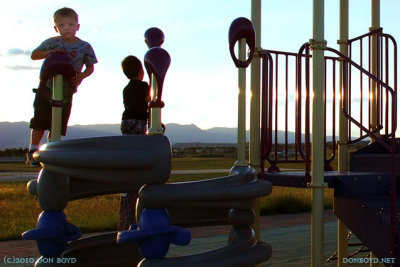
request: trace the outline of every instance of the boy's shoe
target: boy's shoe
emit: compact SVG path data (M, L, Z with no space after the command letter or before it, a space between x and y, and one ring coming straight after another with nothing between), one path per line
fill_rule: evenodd
M29 151L26 156L27 160L26 158L26 164L28 164L33 167L37 167L40 166L40 163L33 158L33 153L37 151L36 149L33 149Z

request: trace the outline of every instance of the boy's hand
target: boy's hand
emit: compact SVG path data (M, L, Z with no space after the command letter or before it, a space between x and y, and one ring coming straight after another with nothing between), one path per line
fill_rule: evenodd
M39 50L34 50L31 55L31 59L33 60L37 60L44 59L49 55L53 53L65 53L67 52L63 49L54 49L50 50L43 51Z
M93 65L89 65L91 66L86 66L86 67L85 71L81 72L78 72L75 76L71 78L70 82L73 87L76 87L80 85L83 79L84 79L89 76L93 73L94 69Z
M63 49L52 49L54 50L50 50L49 53L49 54L54 53L68 53Z
M70 81L72 86L75 87L79 86L84 78L85 78L84 74L82 72L78 72L76 76L72 77Z
M81 84L82 80L89 76L93 73L94 69L93 65L89 65L88 67L87 65L85 71L76 73L76 76L72 77L70 81L71 85L75 87L79 86Z

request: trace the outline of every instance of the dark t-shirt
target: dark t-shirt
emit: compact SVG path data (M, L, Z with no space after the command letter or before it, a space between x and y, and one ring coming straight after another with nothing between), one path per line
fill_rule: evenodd
M147 101L150 97L150 90L149 85L145 82L136 79L132 79L124 89L123 92L123 101L125 109L122 115L122 120L134 119L147 120L148 118L148 101Z

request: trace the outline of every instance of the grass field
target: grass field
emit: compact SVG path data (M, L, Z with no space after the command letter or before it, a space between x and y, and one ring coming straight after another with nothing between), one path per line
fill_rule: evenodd
M20 238L21 233L27 230L35 228L38 214L42 211L35 196L28 195L25 182L0 182L0 240L15 239ZM119 194L114 194L69 202L65 212L68 217L69 221L78 226L84 232L115 230L117 226L119 205ZM295 213L307 211L311 210L311 194L309 189L302 189L282 187L274 187L271 195L264 197L260 200L261 215L267 215L285 213ZM173 170L198 169L227 169L231 168L235 160L224 158L178 158L173 160ZM187 181L205 179L221 176L224 174L193 174L191 175L171 175L170 182ZM19 163L0 163L0 176L2 171L32 171L36 170ZM328 189L325 195L325 208L332 208L333 196L333 191Z
M206 169L230 169L233 165L236 159L226 158L173 158L172 163L172 168L175 170L186 170L193 169L197 170ZM0 162L0 176L2 172L35 172L40 170L40 167L32 167L21 162Z

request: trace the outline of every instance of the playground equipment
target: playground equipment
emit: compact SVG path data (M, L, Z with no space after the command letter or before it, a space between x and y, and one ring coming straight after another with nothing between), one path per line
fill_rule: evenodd
M34 92L40 94L40 97L44 98L49 102L52 107L52 119L54 122L51 126L51 132L52 134L49 139L50 142L60 140L61 132L62 111L62 107L71 104L68 100L64 100L64 90L71 90L71 94L75 93L78 88L71 86L64 88L64 78L67 83L77 74L71 56L65 53L51 53L46 59L41 68L40 75L40 83L38 89L33 89ZM49 81L52 81L53 90L51 91L47 89Z
M147 30L144 35L145 38L145 42L152 53L146 53L144 63L149 75L151 83L152 91L153 98L150 103L151 110L150 115L150 123L149 134L162 134L166 130L162 127L161 118L161 110L164 106L164 103L161 101L163 84L165 75L168 69L170 62L170 58L168 53L164 49L160 48L164 41L164 34L159 28L154 27ZM150 64L151 61L155 64Z
M334 212L338 219L338 266L344 266L343 259L348 257L346 238L349 229L372 251L371 257L391 266L400 266L398 218L397 168L399 146L395 134L397 126L397 45L393 37L384 33L379 24L379 0L372 0L372 26L369 33L352 39L348 38L348 0L340 1L341 20L340 31L340 51L328 47L324 38L324 1L314 0L313 38L299 49L298 54L280 51L260 50L259 55L262 62L262 109L260 177L269 180L275 185L297 187L310 187L312 191L312 234L311 238L312 266L323 266L323 220L322 216L324 187L334 188ZM305 172L279 172L279 163L301 163L305 163ZM371 143L351 153L348 161L349 146L369 137ZM339 149L339 171L332 171L331 163L336 156L335 149L336 144ZM289 131L294 131L295 141L293 147L289 143ZM339 142L336 141L336 133L337 117L339 117ZM279 139L278 129L284 131L283 139ZM260 13L253 16L254 20L260 20ZM354 128L358 128L359 136L355 136ZM327 140L331 134L331 145ZM283 149L277 146L281 142ZM340 101L335 100L339 94ZM291 130L290 125L296 125Z
M257 179L255 169L249 167L245 154L245 116L239 113L245 110L245 69L250 63L254 54L254 29L251 22L244 18L239 18L232 23L229 34L229 40L234 61L239 68L239 82L240 88L238 130L238 159L228 176L192 182L166 184L171 171L171 148L168 138L161 133L161 108L165 106L161 99L163 83L170 61L168 53L160 47L165 37L159 29L151 28L144 35L150 50L146 53L144 62L153 88L153 98L150 103L151 111L151 127L147 136L117 136L80 139L48 143L33 155L44 166L37 180L30 181L28 188L30 193L38 195L40 205L44 211L38 219L37 229L24 232L23 238L36 240L41 254L45 257L56 257L75 258L78 265L93 264L113 264L149 266L168 266L172 265L185 266L252 266L268 259L271 254L271 246L257 239L252 226L256 216L253 210L259 197L268 195L272 189L270 181ZM128 191L139 191L136 216L139 225L132 225L129 230L81 238L79 229L68 222L65 215L62 211L71 200L93 196ZM198 254L179 257L164 258L171 243L186 246L190 241L190 232L179 226L188 226L227 225L233 225L227 246ZM239 42L239 59L236 59L233 49L235 42ZM246 42L251 52L246 60Z
M397 44L390 35L384 34L379 24L379 0L372 0L372 27L369 33L353 39L348 38L348 0L341 0L340 51L328 47L324 39L324 0L314 0L313 40L301 46L298 53L264 50L260 50L261 0L252 0L252 23L241 19L232 24L229 36L231 43L239 42L239 59L234 58L239 70L238 158L229 176L188 183L166 184L170 170L162 169L165 180L144 181L139 194L137 216L154 209L163 214L167 210L170 221L157 228L155 232L171 233L166 242L186 243L175 238L175 234L179 236L179 230L169 225L189 226L229 224L233 226L227 247L203 253L174 258L144 259L140 266L190 265L217 266L236 266L251 265L268 259L272 250L267 244L256 240L251 224L257 225L257 198L270 192L271 184L285 186L310 187L312 191L312 209L311 266L323 266L323 196L325 187L334 188L334 212L338 218L338 266L343 265L343 259L348 257L346 239L349 229L371 250L377 259L388 259L387 265L399 266L399 244L397 194L397 166L398 142L395 137L397 122ZM63 257L75 257L83 263L116 263L138 263L141 259L137 243L132 241L141 239L138 228L132 227L132 231L120 233L119 245L115 233L68 242ZM243 105L245 68L251 60L250 166L243 150L243 133L245 118L245 109ZM152 116L151 134L144 139L159 138L166 150L170 149L168 139L160 134L162 100L156 76L150 72L155 97ZM65 166L43 162L44 167L43 182L49 172L67 184L90 183L81 181L87 178L75 179L75 175L86 167L97 169L92 166ZM279 166L281 162L290 163L304 162L306 168L303 172L279 172ZM350 169L348 165L349 145L368 137L372 143L350 154ZM119 181L131 182L130 174L134 178L138 167L149 168L150 174L157 164L143 166L139 163L125 176L121 174ZM278 149L278 121L284 121L285 137L283 152ZM84 191L78 197L119 191L118 183L112 183L115 189L105 192L102 184L93 192ZM71 239L79 232L57 217L67 230L60 238ZM64 193L57 208L61 207L76 194L74 189ZM289 128L291 124L295 125L295 139L294 150L289 145ZM332 170L331 164L336 154L334 148L338 144L339 167L337 172ZM156 29L158 41L148 41L149 46L161 46L164 36ZM66 148L59 151L69 150L68 142L50 143L46 149L58 146ZM247 43L254 58L247 61L244 49ZM281 64L287 71L294 61L294 71L279 75ZM246 28L252 24L255 29L254 48L251 35ZM335 139L337 118L339 122L339 143ZM294 85L290 85L290 73L295 73L296 80ZM167 165L169 153L158 156ZM278 104L283 94L285 103L282 111ZM331 150L327 141L330 129L332 138ZM354 127L359 128L360 136L354 138ZM47 152L43 150L36 154L38 158L43 157ZM123 170L128 166L117 165L116 169ZM262 118L260 119L260 104L262 95ZM132 137L132 147L136 146L135 137ZM30 191L36 192L34 181ZM356 96L360 99L359 104L353 100ZM40 176L38 184L39 194L41 186ZM92 139L75 141L85 143ZM340 101L336 101L336 95L340 95ZM92 171L83 171L86 176ZM368 57L362 54L368 50ZM362 116L368 109L368 116ZM280 77L286 77L282 83ZM330 109L332 116L327 116ZM41 220L37 230L42 226Z

